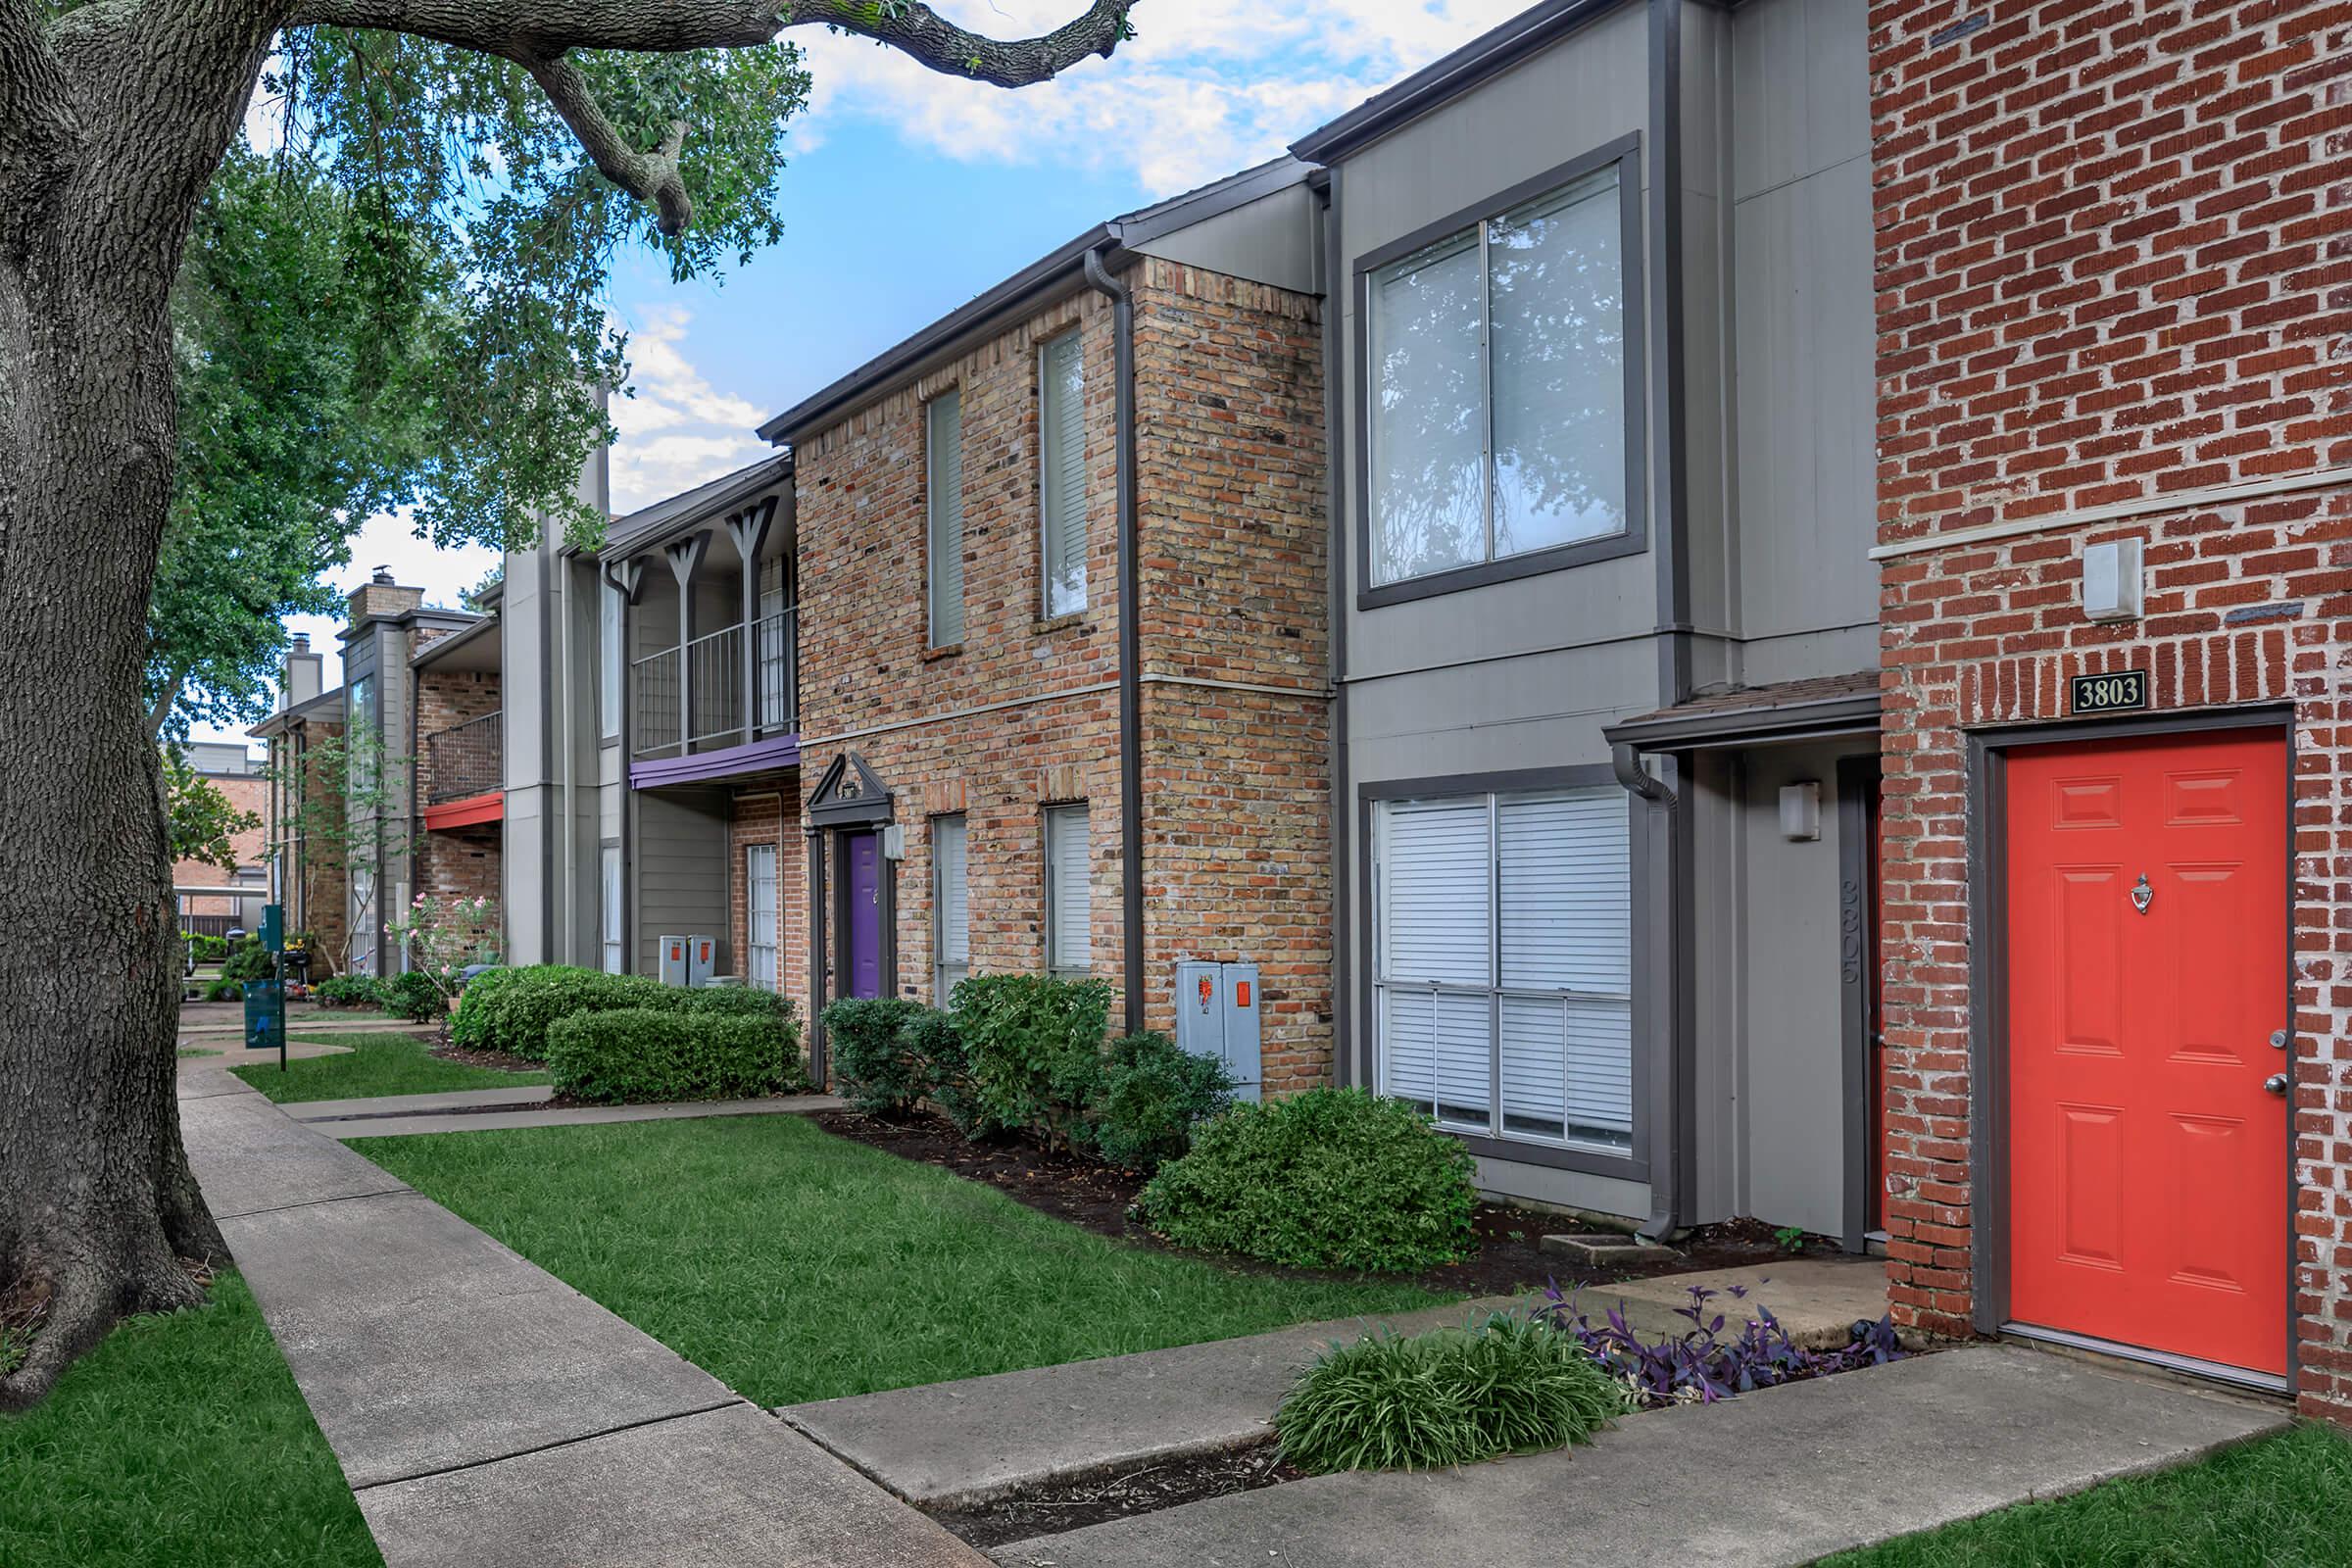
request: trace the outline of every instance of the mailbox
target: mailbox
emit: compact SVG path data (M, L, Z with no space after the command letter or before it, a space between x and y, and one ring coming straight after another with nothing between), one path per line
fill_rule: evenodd
M1186 960L1176 965L1176 1041L1188 1053L1221 1059L1235 1081L1234 1098L1253 1102L1260 1098L1261 1064L1260 987L1255 963Z

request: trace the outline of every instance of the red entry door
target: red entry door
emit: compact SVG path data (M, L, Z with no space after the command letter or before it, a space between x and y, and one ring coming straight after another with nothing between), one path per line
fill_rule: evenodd
M2288 1025L2286 756L2278 738L2223 732L2016 751L2006 764L2011 1320L2262 1372L2284 1373L2288 1284L2287 1100L2265 1081L2288 1070L2291 1053L2271 1043Z

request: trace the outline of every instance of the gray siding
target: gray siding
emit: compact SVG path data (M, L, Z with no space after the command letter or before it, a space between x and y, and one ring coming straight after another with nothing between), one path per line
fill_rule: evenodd
M714 973L736 972L728 946L729 914L728 853L729 800L724 790L638 791L634 864L637 927L635 946L638 972L658 973L658 939L663 935L710 934L720 939Z
M1313 293L1318 287L1319 265L1315 199L1303 184L1295 183L1269 196L1137 245L1140 252L1301 293Z

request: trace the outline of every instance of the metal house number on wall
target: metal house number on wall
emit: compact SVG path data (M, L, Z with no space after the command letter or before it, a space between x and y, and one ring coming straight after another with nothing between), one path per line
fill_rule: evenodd
M2145 914L2152 903L2154 892L2144 872L2131 893L2132 901L2139 913Z

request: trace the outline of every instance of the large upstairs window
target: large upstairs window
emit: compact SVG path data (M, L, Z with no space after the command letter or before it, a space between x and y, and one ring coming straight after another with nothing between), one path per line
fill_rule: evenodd
M959 391L951 388L926 404L926 465L928 641L931 648L950 648L963 641L963 524L960 461L961 420Z
M1624 537L1634 525L1630 454L1626 223L1619 163L1611 163L1371 267L1365 273L1369 581L1373 588Z
M1049 618L1083 611L1086 607L1087 497L1083 380L1080 332L1074 328L1048 341L1040 351L1040 486L1043 535L1044 612Z

